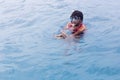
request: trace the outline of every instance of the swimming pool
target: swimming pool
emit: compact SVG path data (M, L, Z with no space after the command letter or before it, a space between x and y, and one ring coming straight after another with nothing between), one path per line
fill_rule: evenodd
M119 35L120 29L119 24L120 26L120 19L119 0L116 1L112 0L90 0L92 1L84 0L77 0L73 1L67 0L14 0L0 0L0 57L0 80L120 80L120 39ZM61 28L63 26L69 21L69 17L73 10L77 10L75 9L81 10L84 14L84 22L87 27L87 29L83 37L79 39L69 40L63 40L55 39L54 36Z

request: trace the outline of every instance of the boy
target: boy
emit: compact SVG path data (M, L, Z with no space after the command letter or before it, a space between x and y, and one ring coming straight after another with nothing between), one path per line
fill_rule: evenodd
M81 33L82 35L83 33L86 28L84 24L83 23L83 13L80 11L76 10L71 14L70 18L71 20L72 21L68 23L63 29L62 31L61 29L61 34L60 34L55 37L60 38L64 38L65 40L65 38L70 36L71 37L79 37ZM66 31L68 31L72 34L68 35Z

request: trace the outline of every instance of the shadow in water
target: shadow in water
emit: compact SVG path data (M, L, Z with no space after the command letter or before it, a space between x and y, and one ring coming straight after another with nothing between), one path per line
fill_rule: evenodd
M71 55L77 52L78 54L79 52L77 51L80 51L81 50L79 45L82 45L80 44L85 42L83 41L85 33L83 33L78 36L73 38L66 38L65 41L67 43L66 48L64 51L64 54L67 55Z

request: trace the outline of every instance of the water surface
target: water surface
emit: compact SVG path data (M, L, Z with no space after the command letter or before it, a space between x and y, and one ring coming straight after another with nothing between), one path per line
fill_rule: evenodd
M120 80L120 39L119 35L120 29L120 9L119 0L116 1L112 0L90 0L92 1L84 0L77 0L73 1L67 0L14 0L0 0L0 57L0 80ZM75 10L81 10L84 14L84 24L88 27L83 37L79 39L65 40L54 39L54 34L58 33L62 26L66 26L65 25L69 20L70 13Z

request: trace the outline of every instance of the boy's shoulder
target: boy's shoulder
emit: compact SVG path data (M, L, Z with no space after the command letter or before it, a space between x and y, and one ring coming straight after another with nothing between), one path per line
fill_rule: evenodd
M67 25L67 27L73 27L75 25L70 22L68 22Z

